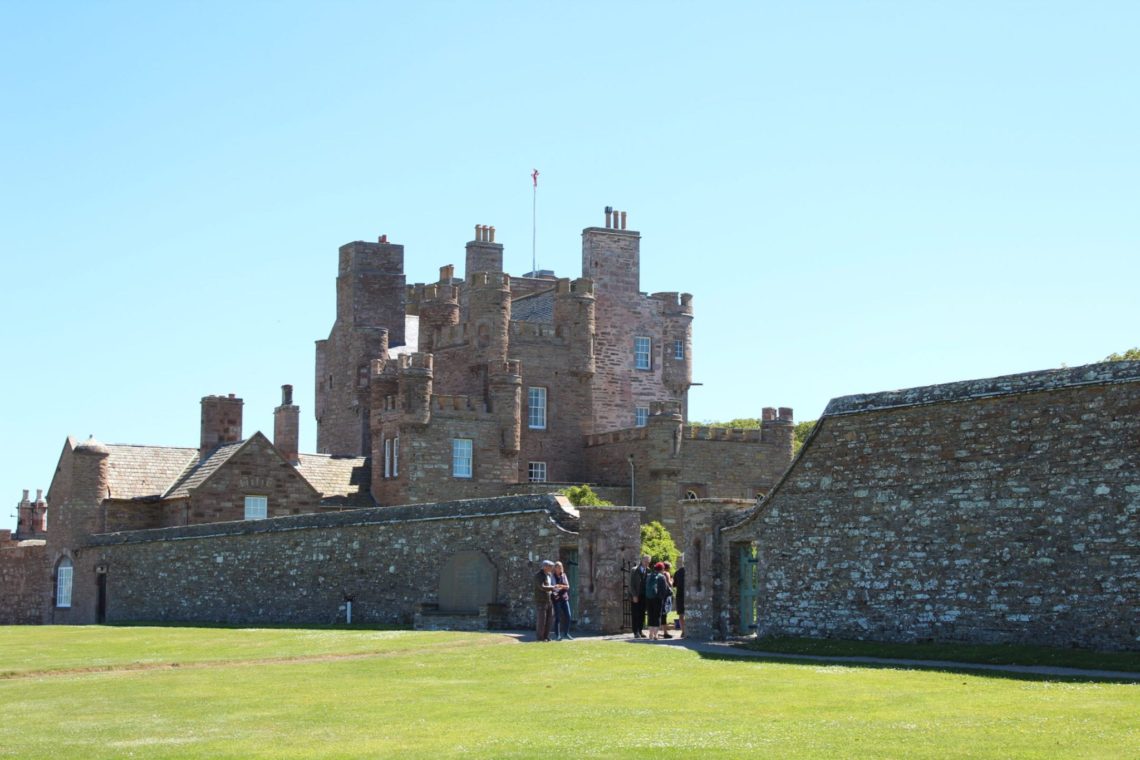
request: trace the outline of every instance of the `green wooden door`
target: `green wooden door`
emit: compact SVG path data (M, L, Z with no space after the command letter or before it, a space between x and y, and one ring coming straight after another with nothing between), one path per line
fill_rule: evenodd
M738 550L739 586L739 614L738 629L741 634L755 633L757 626L757 603L759 588L757 551L755 546L745 544L740 546Z

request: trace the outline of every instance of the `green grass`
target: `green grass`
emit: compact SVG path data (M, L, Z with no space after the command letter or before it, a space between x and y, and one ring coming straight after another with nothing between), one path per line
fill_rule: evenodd
M1140 652L1098 652L1083 650L1071 650L1019 645L981 645L934 643L898 644L858 641L797 638L760 638L740 644L742 648L773 653L833 656L849 656L928 660L942 660L1003 665L1035 665L1130 672L1140 672Z
M1064 683L941 672L708 658L676 646L598 640L548 644L520 643L496 634L337 630L50 627L0 627L0 708L6 728L0 758L343 758L403 756L704 758L708 757L931 758L976 757L1136 757L1140 739L1140 686L1109 683Z

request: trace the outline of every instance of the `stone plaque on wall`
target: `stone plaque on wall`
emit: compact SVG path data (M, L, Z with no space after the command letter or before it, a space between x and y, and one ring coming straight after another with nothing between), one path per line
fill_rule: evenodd
M441 569L439 578L438 597L440 611L477 613L480 606L496 601L497 583L497 570L484 553L480 551L462 551L451 556Z

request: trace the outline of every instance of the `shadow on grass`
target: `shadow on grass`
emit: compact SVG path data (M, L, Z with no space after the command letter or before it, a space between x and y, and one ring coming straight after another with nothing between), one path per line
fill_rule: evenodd
M758 662L783 665L828 666L868 669L920 670L995 679L1042 682L1136 684L1140 679L1140 672L1130 677L1131 669L1101 666L1097 667L1035 663L964 661L949 662L942 658L916 656L904 657L855 653L845 654L810 652L771 652L758 650L755 644L715 645L716 651L698 642L682 642L678 644L695 651L704 659ZM1072 672L1026 671L1017 668L1064 669L1070 671L1088 670L1113 671L1122 675Z

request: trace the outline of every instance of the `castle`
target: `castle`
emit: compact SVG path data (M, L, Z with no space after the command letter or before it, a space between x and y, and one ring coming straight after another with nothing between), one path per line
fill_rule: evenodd
M98 536L123 535L162 542L197 527L311 516L356 510L355 520L388 525L409 511L373 512L403 505L426 505L417 512L443 519L436 505L456 502L474 510L472 499L517 498L476 510L501 515L544 511L567 543L577 541L580 514L563 500L526 501L526 497L585 482L633 513L599 512L588 543L548 546L548 556L597 555L599 541L618 541L624 562L637 553L637 520L658 519L679 530L678 502L721 498L750 503L773 485L792 459L792 411L765 408L763 430L730 430L685 424L692 377L692 298L688 293L640 293L640 234L627 228L627 214L606 209L606 225L583 230L582 277L562 280L544 271L513 278L502 270L503 252L492 227L480 225L466 248L464 279L444 265L437 283L407 285L403 271L404 248L381 237L377 243L353 242L339 248L336 318L328 338L316 342L317 454L299 453L300 411L287 384L274 415L273 441L260 432L242 436L243 401L233 394L202 397L199 447L162 447L66 439L45 501L23 499L15 542L0 534L9 551L0 560L0 578L8 588L0 622L90 622L123 617L108 589L110 572L110 548L94 550ZM547 527L499 548L502 565L517 562L521 545L543 545ZM451 547L477 538L468 527L453 533L437 521L438 536L451 536ZM188 619L184 610L165 608L153 613L161 619ZM592 561L595 569L620 559L612 555ZM495 553L478 540L469 551ZM420 601L436 596L431 589L418 590ZM41 529L50 508L52 530Z
M1116 362L833 399L793 460L791 410L764 409L761 431L710 429L685 422L691 375L691 299L687 294L639 292L639 235L626 229L626 215L607 210L606 226L583 231L583 278L508 277L492 227L478 227L462 281L445 265L437 283L407 286L400 245L350 242L340 250L337 317L328 339L317 342L318 454L298 453L299 409L285 385L272 436L242 434L242 400L230 395L203 397L199 447L171 448L66 440L48 493L20 499L17 539L0 530L0 623L166 622L255 624L356 622L455 628L524 628L533 622L531 579L541 558L559 558L569 570L578 626L608 633L628 628L626 571L640 552L640 523L661 518L686 554L686 634L707 638L754 633L899 641L1009 642L1136 651L1140 646L1140 362ZM574 507L555 491L558 482L592 482L620 506Z
M336 318L328 338L316 342L316 410L318 451L326 455L371 457L371 493L378 504L402 504L505 495L551 483L590 483L609 488L622 503L647 506L649 518L676 523L670 507L678 499L716 497L754 499L767 491L790 462L792 450L792 410L764 409L764 430L731 431L686 425L692 370L692 295L678 292L640 292L640 233L627 228L627 213L606 208L605 227L587 227L582 234L582 276L573 280L535 271L518 278L503 272L503 246L495 241L495 227L479 225L466 248L464 277L458 279L453 265L441 266L438 283L405 284L403 247L382 236L377 243L353 242L340 248Z

